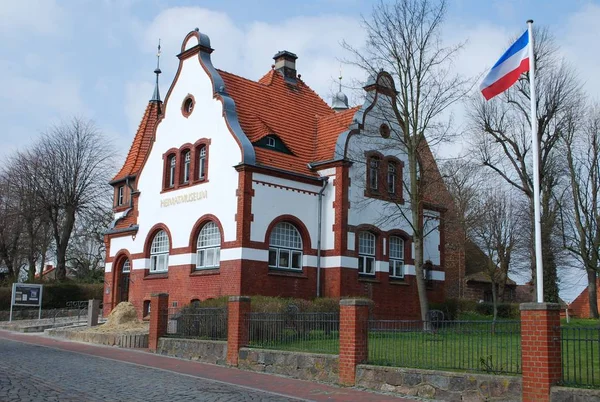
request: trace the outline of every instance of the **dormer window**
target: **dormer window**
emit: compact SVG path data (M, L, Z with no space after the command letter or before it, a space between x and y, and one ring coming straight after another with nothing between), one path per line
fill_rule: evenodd
M274 151L285 153L290 155L294 155L293 153L277 135L273 134L269 134L264 137L253 143L253 145L257 147L264 148Z
M117 192L117 206L122 206L124 203L124 193L125 187L126 186L122 185L118 187Z

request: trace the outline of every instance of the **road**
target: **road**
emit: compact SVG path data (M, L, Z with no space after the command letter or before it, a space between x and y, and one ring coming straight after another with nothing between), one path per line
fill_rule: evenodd
M243 371L231 368L203 364L146 353L56 340L38 336L16 334L0 331L0 402L74 401L130 401L134 402L167 401L312 401L397 401L402 399L346 388L342 388Z

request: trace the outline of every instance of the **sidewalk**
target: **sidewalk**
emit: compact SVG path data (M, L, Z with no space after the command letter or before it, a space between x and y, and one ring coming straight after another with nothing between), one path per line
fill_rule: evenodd
M248 388L262 390L297 398L301 398L312 401L337 401L341 402L360 401L407 401L411 400L388 395L378 394L360 390L355 388L346 388L299 380L219 366L195 362L153 354L145 350L134 350L88 344L55 339L44 336L21 334L0 330L0 341L4 339L99 357L173 372L195 377Z

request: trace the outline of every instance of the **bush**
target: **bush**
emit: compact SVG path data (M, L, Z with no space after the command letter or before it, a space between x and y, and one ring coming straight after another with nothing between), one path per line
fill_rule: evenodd
M455 299L448 299L441 303L430 303L430 310L439 310L443 312L444 316L444 320L456 320L458 316L459 310L459 301Z
M93 299L102 300L104 284L82 284L66 281L68 282L61 282L44 284L42 298L42 309L65 308L68 301L80 301ZM0 287L0 310L9 310L10 306L12 287Z
M497 307L498 309L498 318L510 319L514 319L519 318L520 314L519 308L518 304L502 303L498 303ZM475 312L482 315L493 316L493 303L485 302L476 304Z

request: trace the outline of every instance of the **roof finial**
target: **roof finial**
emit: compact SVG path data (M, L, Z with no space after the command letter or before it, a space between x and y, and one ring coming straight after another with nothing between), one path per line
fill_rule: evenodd
M348 109L348 99L346 95L342 91L342 66L340 63L340 73L338 78L339 80L339 89L338 93L334 95L332 105L332 109L337 112Z
M160 43L160 39L159 39L157 51L157 66L154 72L156 75L156 80L154 92L151 102L161 102L159 90L159 75L161 74L160 63L161 47Z
M339 82L339 92L342 92L342 66L340 63L340 67Z

